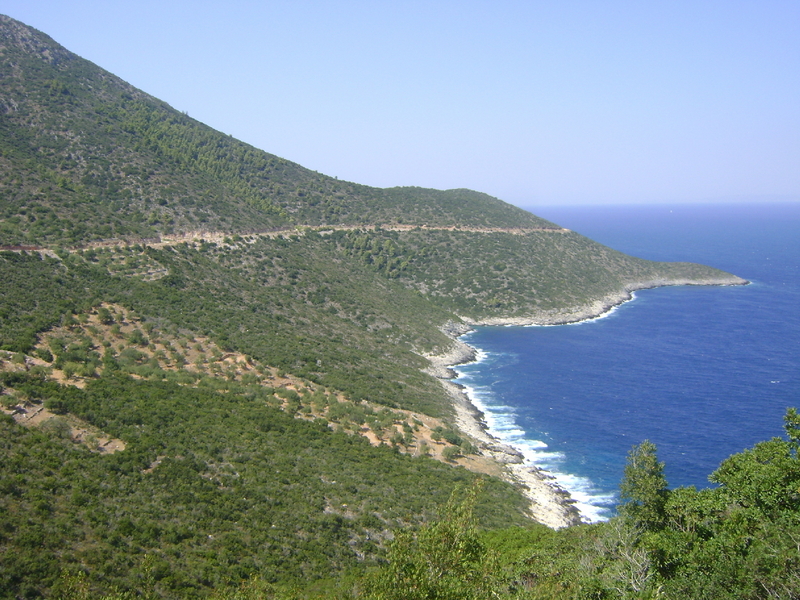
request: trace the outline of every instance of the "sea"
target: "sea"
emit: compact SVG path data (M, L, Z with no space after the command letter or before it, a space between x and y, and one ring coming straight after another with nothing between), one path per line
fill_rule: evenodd
M800 203L767 203L538 207L534 213L624 253L656 261L689 261L713 266L750 280L749 286L680 286L638 291L632 299L599 318L571 325L520 327L479 327L461 338L479 351L477 361L456 367L457 382L463 385L475 405L484 412L490 433L521 451L528 462L552 472L557 482L571 494L584 519L595 523L615 515L619 488L630 449L645 440L655 443L669 486L713 487L708 477L728 456L783 434L783 417L788 407L800 407Z

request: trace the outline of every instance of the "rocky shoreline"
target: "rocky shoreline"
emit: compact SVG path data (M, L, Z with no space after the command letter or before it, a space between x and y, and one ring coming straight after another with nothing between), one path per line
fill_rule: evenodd
M584 306L561 310L542 311L534 315L508 318L498 317L476 320L461 317L461 323L449 322L441 328L453 341L451 348L443 354L425 356L431 364L425 371L439 380L450 397L454 408L456 425L462 432L475 440L482 454L501 465L506 479L520 486L530 503L529 511L533 519L555 529L566 527L584 522L568 491L559 486L554 477L547 471L525 463L523 455L516 449L501 442L488 432L483 413L473 404L461 386L453 381L457 374L452 367L474 361L477 355L475 350L458 338L479 325L514 325L521 326L566 324L597 318L633 298L634 291L659 287L683 285L747 285L748 281L733 275L725 275L718 278L698 280L654 280L631 283L621 291Z
M520 486L529 503L529 511L533 519L552 528L557 529L581 523L581 516L568 492L559 486L551 474L537 467L524 463L524 456L517 450L501 442L488 432L483 413L472 403L462 386L451 381L457 376L452 366L473 361L476 357L476 351L457 337L471 331L471 327L461 324L449 323L443 330L454 339L454 346L445 354L427 357L432 365L425 371L438 378L451 399L455 412L455 423L459 430L477 442L481 454L501 465L505 479Z
M492 317L476 320L465 317L460 317L467 326L490 325L542 326L575 323L600 317L618 306L633 299L633 293L642 290L673 286L728 286L749 285L749 281L731 274L725 274L714 278L693 279L689 278L671 279L655 279L628 283L623 289L616 293L608 295L589 304L564 309L542 310L531 315L515 317ZM448 329L444 328L446 334Z

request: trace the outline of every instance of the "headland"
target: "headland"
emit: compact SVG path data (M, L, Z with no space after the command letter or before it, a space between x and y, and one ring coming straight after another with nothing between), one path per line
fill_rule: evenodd
M426 356L431 364L425 371L437 378L451 398L456 424L460 431L476 441L481 453L501 465L504 478L520 486L530 503L529 512L533 519L554 529L558 529L585 522L567 490L560 486L550 472L525 462L525 457L518 449L503 443L489 433L483 414L473 403L463 387L453 381L457 375L453 367L475 361L478 352L459 338L477 326L548 326L573 323L599 318L620 305L633 299L635 291L660 287L687 285L721 286L746 285L748 281L734 275L725 274L715 278L699 279L657 279L630 283L617 293L609 295L582 306L550 311L542 311L523 317L494 317L478 321L462 317L461 323L449 322L441 328L454 342L444 354Z

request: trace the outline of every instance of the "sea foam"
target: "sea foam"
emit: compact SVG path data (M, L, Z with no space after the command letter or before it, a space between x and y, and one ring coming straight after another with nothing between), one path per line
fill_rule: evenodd
M472 403L483 413L488 433L503 443L510 446L521 453L526 463L546 471L553 477L556 484L570 493L583 519L589 522L597 522L606 520L613 515L613 508L617 501L616 494L601 493L590 479L564 471L563 466L565 456L560 452L550 450L548 444L542 440L533 438L517 423L517 414L513 407L502 403L488 386L477 385L470 381L470 366L486 362L498 358L483 350L477 350L475 361L454 367L457 377L455 381L463 386L464 391Z
M519 449L529 462L550 471L560 485L569 490L589 520L611 515L630 448L646 439L656 444L669 486L709 487L708 476L731 454L782 433L781 423L787 406L797 406L800 390L796 349L800 347L800 313L796 310L800 296L800 203L680 206L668 206L582 207L578 210L563 209L543 216L628 254L656 261L700 262L732 272L754 283L748 286L717 288L689 286L637 291L636 302L625 303L597 318L566 327L478 327L463 340L492 354L481 354L483 363L462 366L460 383L472 386L471 400L485 413L491 434Z

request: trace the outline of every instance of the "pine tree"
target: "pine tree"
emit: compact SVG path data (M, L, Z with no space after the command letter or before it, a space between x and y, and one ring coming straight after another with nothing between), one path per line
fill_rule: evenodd
M664 463L657 460L656 445L646 439L642 444L633 447L628 457L620 490L620 496L624 502L620 508L622 514L630 517L639 525L647 529L659 529L664 523L664 508L667 496L667 482L663 472Z

